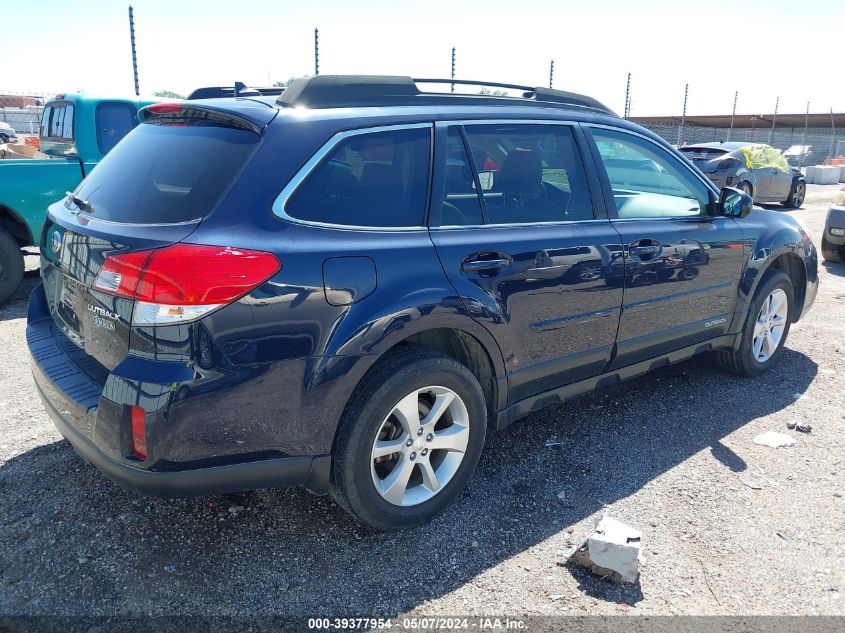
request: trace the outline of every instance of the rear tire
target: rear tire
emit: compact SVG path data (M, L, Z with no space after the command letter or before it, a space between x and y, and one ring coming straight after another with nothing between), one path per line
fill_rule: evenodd
M465 366L453 359L424 348L407 347L393 352L366 375L350 400L343 415L334 446L330 492L338 504L364 524L379 530L404 529L424 523L449 505L465 486L477 465L485 438L487 414L483 391L475 377Z
M24 274L24 261L23 254L19 245L13 237L4 229L0 228L0 303L2 303L12 296L19 286Z
M779 270L771 270L766 273L751 302L741 336L739 348L735 350L720 350L714 354L719 365L725 370L738 375L749 377L757 376L768 370L780 356L790 328L794 302L794 291L791 280L787 274ZM777 300L785 301L787 305L775 304ZM776 312L782 320L771 318Z
M748 195L753 197L753 188L751 184L747 181L742 181L736 188L742 191Z
M802 179L796 179L792 186L788 198L782 202L783 207L795 209L800 208L804 201L806 194L806 182Z
M834 245L827 241L826 237L822 236L822 240L821 247L823 259L828 262L835 263L842 263L845 258L845 245L841 246Z

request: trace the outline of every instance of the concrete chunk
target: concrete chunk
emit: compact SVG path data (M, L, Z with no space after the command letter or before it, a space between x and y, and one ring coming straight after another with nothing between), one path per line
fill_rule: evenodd
M567 560L589 569L595 574L604 577L608 577L616 582L636 582L639 572L641 532L603 514L598 520L592 534L578 547L573 551Z

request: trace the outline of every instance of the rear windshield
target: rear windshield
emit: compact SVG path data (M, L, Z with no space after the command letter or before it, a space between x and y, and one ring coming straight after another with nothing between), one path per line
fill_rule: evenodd
M108 221L124 223L174 223L203 218L209 213L256 146L259 138L253 131L207 124L171 125L141 124L117 144L82 183L77 196L88 201L92 216Z
M722 156L729 152L722 149L696 148L692 148L683 148L680 150L685 156L691 160L708 160Z

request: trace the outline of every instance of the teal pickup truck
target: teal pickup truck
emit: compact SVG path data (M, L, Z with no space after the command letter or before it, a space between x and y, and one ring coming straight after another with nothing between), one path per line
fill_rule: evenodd
M156 101L96 97L77 94L60 94L45 104L40 125L40 150L50 158L14 159L0 160L0 304L16 291L24 272L23 254L20 248L38 244L47 208L52 203L74 190L80 182L118 141L138 124L137 112L141 108Z

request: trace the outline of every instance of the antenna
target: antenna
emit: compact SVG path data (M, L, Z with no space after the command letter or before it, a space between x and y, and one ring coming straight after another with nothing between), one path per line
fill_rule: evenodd
M455 79L456 63L456 51L455 47L452 47L451 52L451 79L453 80ZM451 85L451 92L454 93L455 89L455 85L453 82Z
M553 89L554 67L554 60L552 59L550 63L549 89Z
M135 95L139 97L139 85L135 38L134 21L133 8L130 4L128 8L130 35L134 82Z
M315 72L315 76L319 75L319 29L315 27L314 34L314 54Z

